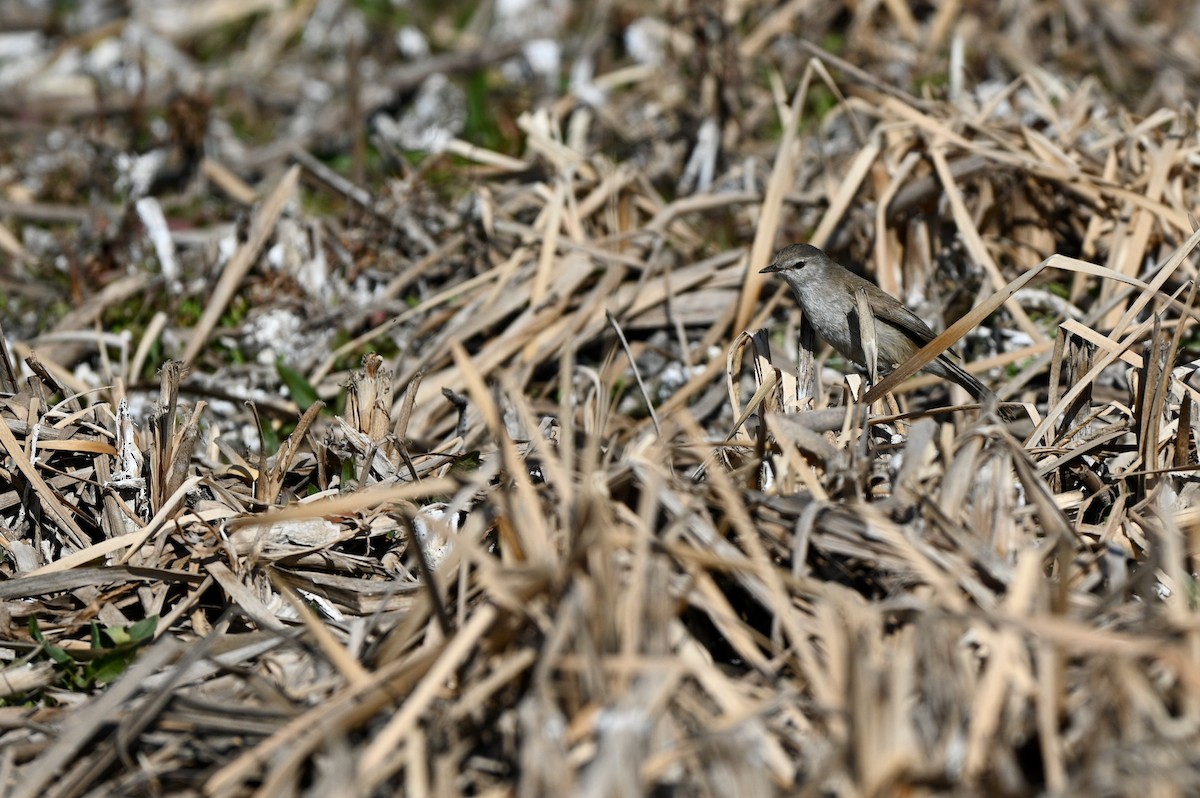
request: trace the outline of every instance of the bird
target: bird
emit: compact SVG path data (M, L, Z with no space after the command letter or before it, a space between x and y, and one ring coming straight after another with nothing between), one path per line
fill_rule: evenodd
M849 360L872 371L876 368L889 373L936 337L932 329L900 301L865 279L853 273L835 261L825 252L810 244L802 243L788 246L776 252L770 264L759 272L779 274L790 287L808 322L820 338ZM947 350L925 366L924 370L960 385L977 400L983 401L994 398L994 394L953 359L953 354ZM860 292L864 295L873 316L877 354L876 363L870 363L863 346L858 308Z

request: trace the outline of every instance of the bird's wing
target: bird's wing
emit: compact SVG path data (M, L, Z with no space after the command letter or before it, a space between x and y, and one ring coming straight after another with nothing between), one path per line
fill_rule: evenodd
M887 323L898 329L918 345L922 347L932 341L937 335L926 323L911 311L899 300L883 291L876 291L871 294L877 306L872 309L877 320ZM873 287L875 286L857 275L851 275L857 279L848 281L846 288L852 299L859 283ZM951 360L957 356L953 349L948 349L939 356Z
M885 299L879 303L883 306L873 308L876 318L890 324L899 329L920 346L924 346L934 339L936 335L929 326L900 302L890 295L884 294Z

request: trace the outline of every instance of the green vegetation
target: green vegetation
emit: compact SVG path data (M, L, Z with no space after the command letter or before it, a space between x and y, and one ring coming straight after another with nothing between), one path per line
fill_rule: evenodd
M91 622L91 646L87 652L73 653L46 640L34 615L29 618L28 629L31 636L40 646L41 654L55 663L61 674L61 683L64 688L74 691L87 691L116 680L136 658L138 648L153 639L159 618L155 615L126 627L103 627Z

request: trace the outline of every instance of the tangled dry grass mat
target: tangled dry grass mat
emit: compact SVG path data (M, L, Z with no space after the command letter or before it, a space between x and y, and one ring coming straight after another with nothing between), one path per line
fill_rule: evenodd
M25 3L34 67L4 92L0 213L5 343L0 355L0 793L7 795L871 795L1190 794L1200 790L1200 616L1197 611L1196 257L1200 135L1180 88L1198 78L1188 4L1163 3L1152 21L1041 2L1000 23L967 4L741 2L687 10L616 3L559 20L573 59L593 66L566 89L510 70L525 41L480 45L493 20L480 10L458 28L429 11L411 13L439 51L397 67L395 21L373 6L212 2L140 7L134 16L45 18ZM1014 414L965 404L941 382L897 373L860 401L862 378L819 346L803 357L793 300L759 271L781 241L822 245L939 325ZM463 89L465 126L420 157L390 138L384 123L437 75ZM638 60L613 44L638 21L664 45L660 60ZM132 88L104 82L123 63L142 81Z

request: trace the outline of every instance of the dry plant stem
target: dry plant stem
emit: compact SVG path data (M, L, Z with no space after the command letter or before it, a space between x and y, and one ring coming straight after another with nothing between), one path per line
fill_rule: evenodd
M809 240L818 246L822 246L828 241L850 207L853 199L861 184L875 165L882 148L879 136L874 136L856 156L854 161L851 165L845 180L839 186L836 194L830 199L828 208Z
M1047 415L1027 439L1027 444L1037 440L1048 434L1051 428L1051 421L1056 418L1080 396L1085 390L1089 390L1092 383L1101 372L1118 359L1130 347L1134 345L1151 326L1151 321L1135 328L1124 340L1118 341L1115 347L1103 356L1099 362L1064 394L1057 405L1049 409Z
M854 80L879 92L890 96L915 108L925 111L933 110L929 104L917 99L911 95L884 82L815 44L805 39L799 39L798 43L800 47L822 61L831 64L837 69Z
M30 598L99 584L147 581L158 579L164 581L197 584L203 581L201 577L191 574L164 569L112 566L104 568L75 569L71 571L19 577L0 584L0 599Z
M498 611L495 607L485 605L478 608L473 616L448 643L437 660L387 724L375 737L361 757L362 781L370 789L377 787L392 771L383 767L389 752L395 749L416 725L416 721L466 657L473 652L480 639L497 619Z
M68 765L102 726L112 721L122 706L140 692L143 679L164 667L179 654L180 644L176 639L169 638L157 641L122 677L117 683L91 701L85 712L76 715L72 724L57 737L56 741L36 759L37 767L25 770L23 778L11 794L15 798L34 798L43 794L52 781L64 773Z
M18 659L37 648L24 630L30 619L88 675L96 644L153 615L174 662L147 640L126 681L69 688L59 662L9 666L0 682L30 689L0 727L0 794L410 794L806 794L1194 792L1200 685L1189 557L1200 518L1194 482L1196 376L1183 363L1199 316L1187 291L1200 186L1188 87L1200 78L1187 17L1165 3L1134 16L1114 4L1031 4L999 25L977 4L948 2L921 16L907 3L730 2L708 18L656 12L636 22L598 3L546 35L581 42L569 86L486 67L518 55L525 42L500 39L491 12L451 26L440 11L412 23L442 55L379 68L403 41L353 8L331 19L317 0L272 5L253 0L150 12L158 55L140 61L123 18L91 28L78 11L0 10L33 62L55 63L55 81L0 79L6 147L0 274L6 309L0 355L0 614L12 618L0 658ZM814 237L875 268L875 283L907 301L982 306L957 334L1016 304L1038 323L996 332L969 372L1047 414L1022 444L1007 418L948 411L882 416L817 385L811 342L793 369L756 332L789 314L747 269L763 249ZM233 294L204 338L183 319L224 302L202 283L240 215L266 219L249 182L295 168L334 203L300 202L276 218L240 280L225 275ZM473 102L479 80L498 90L485 131L446 125L446 148L415 163L376 121L410 114L406 98L435 69ZM289 426L302 416L280 393L271 351L284 349L325 401L276 452L259 448L248 401ZM403 523L431 505L462 522L435 573L417 562ZM75 51L105 53L142 66L145 92L101 91ZM378 341L396 373L341 391L332 372ZM1074 306L1000 288L1010 276L1041 269L1036 281L1070 282ZM174 56L230 25L251 31L200 60ZM635 33L662 45L659 59L612 69ZM856 330L881 368L884 315L873 308ZM654 396L682 380L645 418L625 414L631 384ZM142 196L159 204L169 225L153 231L127 210ZM151 371L200 340L191 377ZM926 402L932 379L899 377L888 393ZM175 249L180 279L158 280L153 253ZM121 180L147 169L152 182L114 194L113 157ZM707 188L691 194L688 158L699 152ZM153 149L124 152L150 119ZM279 319L298 324L303 338L270 332ZM905 93L922 74L948 86ZM311 91L328 83L350 89L323 100ZM840 60L810 43L843 41ZM627 355L603 343L618 325ZM384 159L362 158L365 132ZM62 528L52 498L82 534Z
M37 471L34 466L25 455L6 423L0 423L0 447L11 457L17 468L29 482L43 507L63 533L68 536L77 550L87 548L87 537L75 521L70 510L62 504L55 493Z
M758 272L767 263L770 252L774 249L783 197L787 187L791 184L794 166L792 149L796 146L797 130L802 113L803 104L807 96L811 72L811 67L805 72L786 116L782 120L783 130L771 176L763 202L753 244L749 255L748 266L734 322L734 329L739 331L747 328L753 314L752 308L758 300L764 279Z
M361 188L353 182L343 177L315 158L303 148L296 147L290 157L316 179L336 192L365 210L373 210L374 203L369 192Z
M293 590L275 578L274 583L281 593L303 621L305 627L327 659L342 675L349 686L360 688L370 683L370 675L358 660L353 657L336 639L320 619L312 611L306 602L302 601Z
M646 403L648 412L655 428L656 433L661 440L662 432L651 398L624 333L616 319L611 312L606 311L606 317L613 328L629 361L639 388Z
M767 601L775 608L788 635L801 667L808 666L810 679L816 677L815 666L802 652L807 648L800 643L805 637L791 607L791 603L785 597L783 587L753 531L753 527L740 502L736 500L732 485L722 472L713 470L712 475L718 495L738 532L740 540L746 547L756 576L762 579L767 591ZM693 437L700 437L700 430L684 415L684 429Z
M145 683L142 688L156 691L135 713L131 713L122 719L116 734L116 748L126 760L133 742L159 715L174 697L174 689L192 667L208 655L215 644L227 631L230 619L237 611L231 606L222 615L214 625L213 633L187 648L170 669L162 672L168 677L154 684ZM210 582L207 578L201 587ZM127 767L133 764L126 762Z
M419 540L411 520L407 518L407 533L412 544L412 550L418 563L420 575L426 589L433 612L443 635L449 638L452 634L452 625L443 600L438 578L430 563L424 541Z
M944 146L935 146L930 152L937 171L943 182L943 188L949 200L955 221L968 249L973 261L983 266L991 281L993 288L1005 291L1004 279L989 253L967 209L960 190L951 175L945 157ZM1034 341L1042 340L1044 336L1040 328L1034 324L1022 308L1015 303L1009 303L1007 307L1020 328L1032 337Z
M372 672L370 684L346 688L333 695L325 703L296 717L258 745L245 751L211 776L204 785L204 793L218 798L237 794L243 782L254 777L261 767L273 757L282 755L285 760L294 764L325 743L330 734L343 734L384 707L389 706L432 666L445 649L444 645L433 649L419 651L384 664Z
M251 226L250 239L240 247L225 268L194 330L182 357L184 364L190 364L197 357L237 288L245 278L268 238L272 234L286 204L293 196L299 177L299 166L292 166L255 213Z
M544 519L534 511L538 503L532 490L527 471L504 427L499 411L470 359L460 345L456 343L452 345L453 354L463 374L473 399L483 412L486 426L498 445L506 468L513 483L514 490L507 498L510 503L510 510L519 530L517 541L521 554L533 564L548 563L553 559L550 535Z
M11 353L4 332L2 324L0 324L0 394L7 395L14 395L18 389L18 379Z

